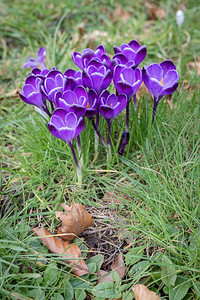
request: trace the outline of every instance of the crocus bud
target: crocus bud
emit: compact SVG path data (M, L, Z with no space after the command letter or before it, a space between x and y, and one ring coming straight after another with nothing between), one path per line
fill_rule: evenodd
M184 13L182 10L178 10L176 13L176 20L177 24L179 27L182 26L183 23L185 18Z

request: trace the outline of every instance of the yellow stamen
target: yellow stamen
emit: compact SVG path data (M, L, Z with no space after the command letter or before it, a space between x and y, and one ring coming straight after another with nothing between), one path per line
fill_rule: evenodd
M113 106L112 102L110 106L111 106L112 109Z
M164 87L164 83L161 81L163 81L163 77L160 82L162 86L163 85Z
M88 108L86 109L90 108L89 103L88 101L87 104L86 108Z

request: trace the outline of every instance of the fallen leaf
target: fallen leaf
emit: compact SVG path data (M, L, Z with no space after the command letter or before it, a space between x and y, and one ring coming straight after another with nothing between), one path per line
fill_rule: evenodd
M116 271L121 279L124 277L126 269L125 266L123 257L121 254L117 256L115 260L112 264L111 266L111 270Z
M67 214L64 212L56 211L56 218L58 218L62 221L62 225L58 228L58 234L62 234L61 238L66 241L71 241L88 227L93 225L94 221L91 215L85 210L83 205L81 204L72 204L71 207L70 207L63 203L64 204L61 204L62 208L67 212Z
M125 23L126 22L127 22L130 17L130 14L122 9L121 5L118 3L116 3L115 9L113 11L110 15L110 18L113 23L114 21L114 23L119 21L119 20Z
M154 5L150 3L147 1L145 1L145 6L147 9L147 14L150 20L154 20L159 19L164 20L166 16L166 9L163 7L159 7L156 5Z
M103 270L99 270L97 273L97 274L99 277L97 281L97 285L98 284L105 281L113 281L111 279L111 275L107 272Z
M90 272L89 271L83 259L81 259L81 252L78 246L76 245L70 245L69 242L64 241L58 237L52 235L48 230L43 227L39 229L37 228L32 229L32 233L33 231L37 237L39 237L40 241L53 253L57 254L61 254L61 258L68 266L72 268L72 272L76 275L81 276Z
M112 271L116 271L121 279L123 278L126 270L123 258L122 254L118 255L113 263L112 262L111 269ZM103 270L99 270L99 272L97 273L100 278L98 278L97 283L100 283L106 281L112 281L111 276L111 274Z
M161 300L159 296L154 292L149 290L145 285L141 284L135 284L137 285L133 286L132 290L133 290L135 296L135 300Z

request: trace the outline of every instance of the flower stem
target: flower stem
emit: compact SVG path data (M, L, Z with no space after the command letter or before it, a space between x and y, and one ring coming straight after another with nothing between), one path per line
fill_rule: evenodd
M83 161L83 154L81 152L81 147L80 136L78 135L76 139L77 139L77 146L79 157L80 168L82 169L83 167L84 162Z
M99 139L99 137L96 131L95 133L95 155L97 155L98 151ZM99 128L99 113L97 113L96 118L96 126L98 130Z
M108 138L110 149L111 147L111 126L112 122L109 120L108 122L107 120L108 128Z
M112 150L111 145L111 126L112 122L109 120L107 121L108 127L108 145L107 160L107 169L110 169L110 164L112 157L112 153L111 148Z
M129 98L127 103L126 110L126 131L129 132L129 105L130 101Z
M157 106L158 103L156 99L154 99L154 102L152 116L152 124L153 126L155 115L155 114Z
M135 93L133 97L134 98L134 102L135 112L137 109L137 100L136 95Z
M77 171L78 182L81 186L82 184L82 171L80 167L79 166L76 154L73 146L73 142L69 142L68 144L72 152L74 160L76 165Z
M93 127L94 127L95 131L96 132L104 147L107 148L107 146L105 142L98 129L95 123L94 119L91 119Z

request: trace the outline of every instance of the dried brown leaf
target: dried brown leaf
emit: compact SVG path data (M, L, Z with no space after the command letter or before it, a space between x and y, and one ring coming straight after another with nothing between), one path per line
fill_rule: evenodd
M98 284L102 282L108 281L112 281L111 278L111 277L110 273L107 272L103 270L99 270L97 273L97 274L99 277L97 281L97 285Z
M154 292L149 290L145 285L139 284L135 284L137 285L133 286L132 290L133 290L135 296L135 300L161 300L159 296Z
M116 271L121 279L124 277L126 269L125 266L123 257L120 253L120 255L118 255L113 263L112 262L111 269L114 271Z
M122 255L118 255L113 263L112 262L111 269L112 271L116 271L121 279L123 278L126 270L124 263L123 257ZM103 270L99 270L98 273L97 273L100 278L98 278L97 283L100 283L106 281L112 281L111 276L111 274Z
M118 3L116 3L115 9L113 11L110 15L110 17L111 21L115 23L116 22L120 20L121 21L125 23L126 22L127 22L130 17L130 14L124 10L122 8L120 4Z
M76 275L81 276L90 272L89 271L83 259L81 259L81 252L77 245L70 245L68 242L64 241L58 237L52 235L48 230L43 227L39 229L35 228L31 231L34 232L36 236L38 236L41 242L53 253L57 254L61 254L61 258L68 266L72 268L72 272Z
M71 241L88 227L93 225L94 221L92 217L84 208L82 204L74 204L70 207L65 204L60 205L62 206L65 211L68 213L56 211L56 217L60 219L62 221L62 225L58 228L58 234L62 234L61 238L66 241Z
M156 5L154 5L146 1L145 0L145 5L147 9L147 14L151 21L152 20L161 19L161 20L165 19L166 15L166 9L163 7L159 7Z

